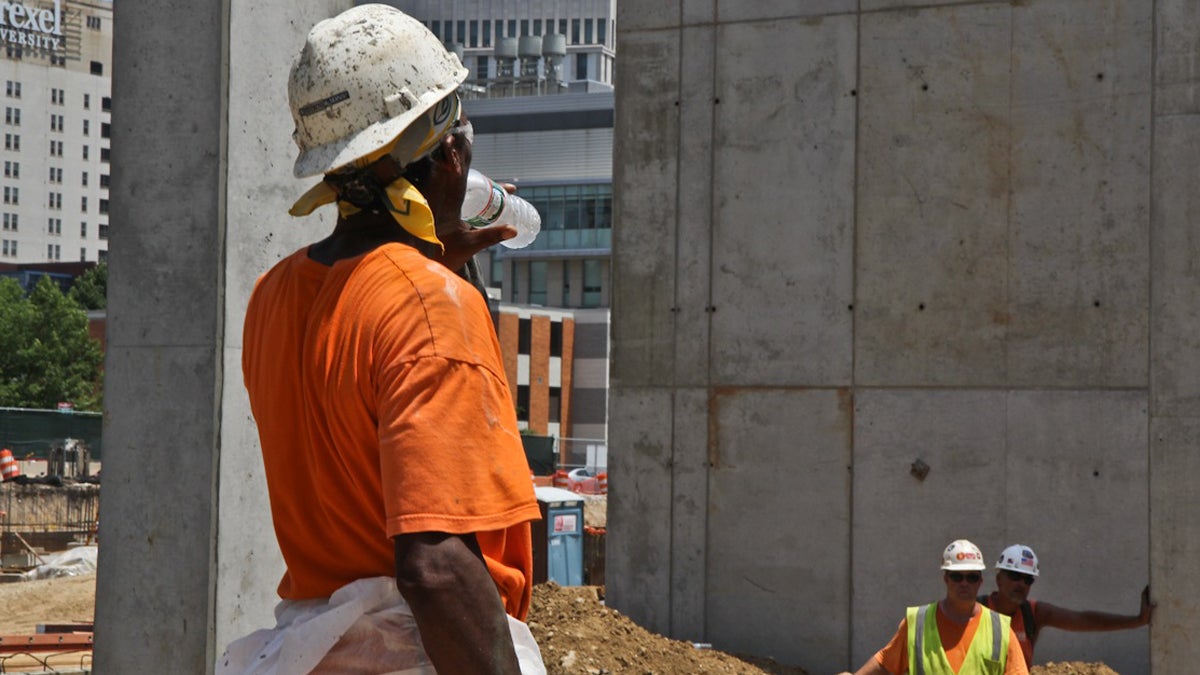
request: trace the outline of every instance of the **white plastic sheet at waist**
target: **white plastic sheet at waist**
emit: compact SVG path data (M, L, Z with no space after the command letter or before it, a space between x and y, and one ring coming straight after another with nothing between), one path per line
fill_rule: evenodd
M437 675L422 647L416 623L410 609L389 576L357 580L339 589L328 600L282 601L275 608L276 627L256 631L231 643L216 663L216 675L305 675L312 672L394 675ZM545 675L546 671L537 646L526 624L508 616L509 627L523 675Z

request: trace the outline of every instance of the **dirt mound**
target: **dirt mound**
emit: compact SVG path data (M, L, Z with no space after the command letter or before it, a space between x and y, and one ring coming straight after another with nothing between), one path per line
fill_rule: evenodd
M1030 675L1120 675L1109 667L1101 663L1067 662L1050 662L1044 665L1035 665L1030 670Z
M54 578L23 582L0 583L0 635L35 634L37 624L91 622L94 616L96 574L87 574L82 576Z
M761 659L745 660L719 651L698 648L691 643L671 640L645 630L626 617L602 604L596 587L561 587L550 581L535 587L528 623L541 651L549 675L601 675L609 673L636 673L640 675L661 675L701 673L750 675L808 675L802 668L785 666Z

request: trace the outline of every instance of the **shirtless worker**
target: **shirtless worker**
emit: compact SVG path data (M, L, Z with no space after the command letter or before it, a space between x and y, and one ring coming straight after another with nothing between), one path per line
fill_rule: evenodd
M976 596L986 566L981 552L972 542L960 539L949 544L943 551L941 567L947 595L941 600L927 606L910 607L890 642L856 671L854 675L903 675L907 673L929 675L1029 675L1008 618L977 603Z
M459 219L474 136L456 92L468 72L424 25L388 5L362 5L315 25L291 71L289 96L299 154L293 171L297 177L324 175L292 208L292 215L307 215L324 204L336 204L339 214L333 233L283 259L259 280L249 302L244 330L243 373L260 438L274 526L286 569L278 588L277 624L234 642L217 662L217 673L393 672L498 674L545 673L539 654L525 623L533 588L530 521L540 518L498 344L485 298L457 273L477 251L516 234L509 226L473 230Z
M1155 606L1150 601L1149 586L1142 591L1139 614L1133 615L1122 615L1093 611L1080 611L1063 608L1044 602L1028 599L1031 588L1039 573L1038 558L1029 546L1015 544L1004 549L995 565L997 590L978 598L979 602L1011 618L1013 629L1021 645L1027 666L1032 666L1034 647L1042 628L1052 627L1070 631L1110 631L1134 628L1149 624Z

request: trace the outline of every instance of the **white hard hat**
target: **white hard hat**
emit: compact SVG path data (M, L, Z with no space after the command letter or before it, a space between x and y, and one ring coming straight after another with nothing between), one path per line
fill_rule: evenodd
M942 555L942 570L958 571L965 570L976 570L981 571L987 569L980 549L970 541L963 539L954 541L946 547Z
M455 54L448 52L439 39L420 22L392 7L376 3L354 7L313 27L289 77L289 100L295 125L293 137L300 150L293 170L297 178L330 172L392 145L410 127L422 126L415 145L420 145L433 127L439 128L459 113L457 97L452 95L468 73Z
M995 565L995 569L1006 570L1030 575L1036 578L1039 574L1038 559L1032 549L1025 545L1015 544L1004 549Z

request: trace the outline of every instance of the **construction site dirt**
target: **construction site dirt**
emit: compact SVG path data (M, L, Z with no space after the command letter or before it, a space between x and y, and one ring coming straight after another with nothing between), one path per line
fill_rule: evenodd
M824 673L811 673L798 665L785 665L766 658L735 655L674 640L644 630L627 617L603 604L601 587L561 587L554 583L538 584L528 620L550 675L594 675L626 673L641 675L689 675L695 673L754 675L833 675ZM91 622L94 616L95 574L0 584L0 635L34 634L39 624L54 623ZM1067 662L1035 665L1030 675L1120 675L1101 663ZM43 670L37 662L11 660L3 664L3 672L33 672ZM50 662L60 668L73 664L90 663L90 659L77 653L60 655Z

